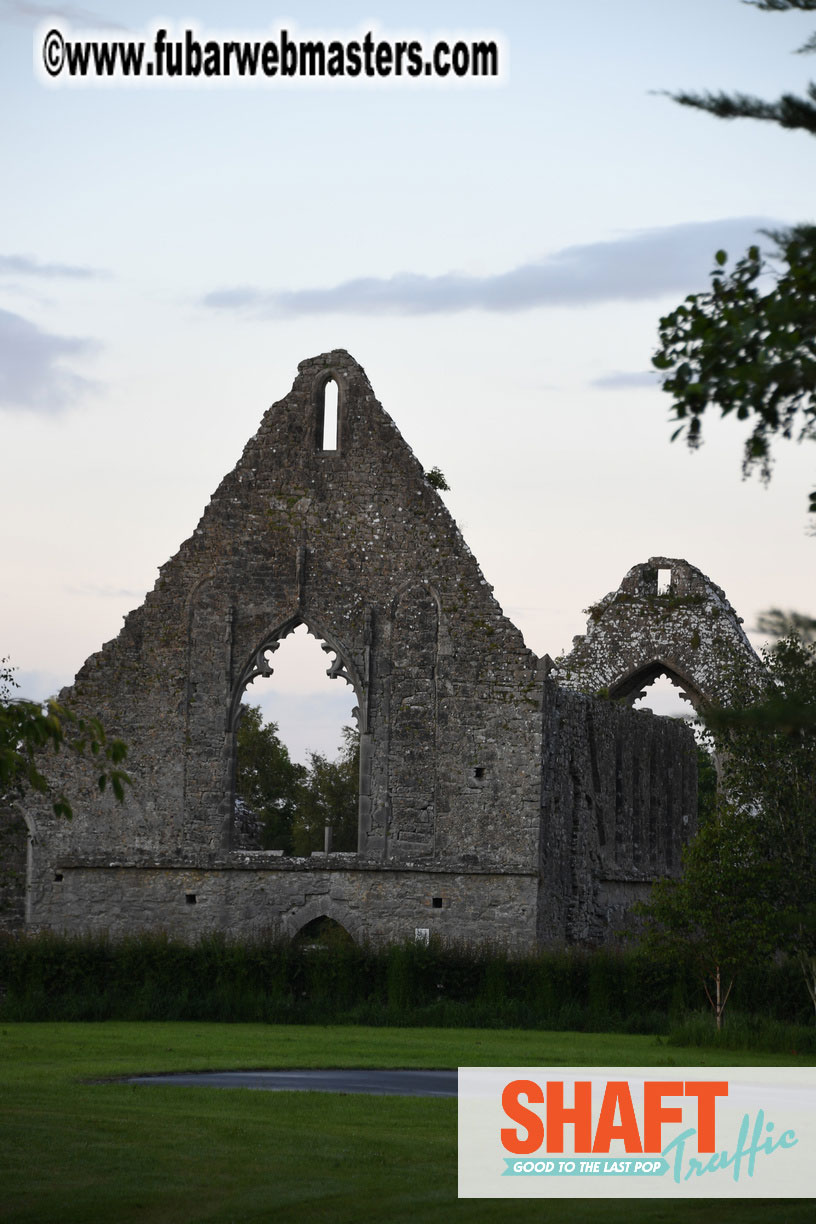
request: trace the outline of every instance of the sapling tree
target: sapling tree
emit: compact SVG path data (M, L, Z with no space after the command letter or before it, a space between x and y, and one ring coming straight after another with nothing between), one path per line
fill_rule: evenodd
M763 857L761 840L751 822L745 820L737 808L721 796L683 856L683 875L679 880L665 879L654 885L650 899L638 908L645 923L643 941L647 949L680 962L693 962L719 1031L735 978L772 954L776 937L772 920L776 867Z

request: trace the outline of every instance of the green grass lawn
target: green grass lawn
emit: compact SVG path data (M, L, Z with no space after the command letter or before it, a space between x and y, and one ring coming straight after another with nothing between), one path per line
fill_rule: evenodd
M305 1067L455 1067L459 1065L702 1065L726 1061L705 1051L669 1047L652 1037L508 1031L107 1022L96 1024L8 1024L0 1026L0 1220L44 1224L156 1222L313 1222L363 1224L367 1221L585 1221L612 1224L657 1221L709 1224L814 1221L816 1206L809 1202L519 1202L456 1200L456 1102L451 1100L123 1085L88 1081L147 1071ZM791 1056L734 1054L729 1065L791 1064Z

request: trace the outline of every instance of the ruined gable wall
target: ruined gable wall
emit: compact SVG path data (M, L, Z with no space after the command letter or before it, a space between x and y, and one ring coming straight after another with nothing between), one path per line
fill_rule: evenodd
M740 668L761 687L762 667L742 628L742 623L720 587L694 566L679 558L653 557L629 570L619 587L590 608L586 634L575 638L572 651L559 661L554 675L563 686L587 693L605 692L617 699L635 701L643 687L665 672L683 689L694 705L727 704L730 694L727 677L734 668ZM658 590L658 571L670 574L670 587L663 593Z
M123 808L97 796L65 754L49 765L55 781L71 786L76 814L71 825L57 825L41 803L34 814L41 827L40 888L50 886L49 872L57 858L162 859L214 862L230 852L230 779L234 709L243 684L259 664L259 650L301 621L334 648L339 670L354 681L361 710L366 777L361 851L379 860L459 859L514 868L535 866L538 852L540 789L540 694L535 688L536 662L516 629L506 620L445 507L374 395L362 369L342 350L302 363L291 393L269 410L234 470L221 482L193 535L161 570L155 589L127 619L121 634L87 662L62 700L102 717L109 732L127 740L134 785ZM340 387L340 443L337 452L318 448L322 385L330 373Z

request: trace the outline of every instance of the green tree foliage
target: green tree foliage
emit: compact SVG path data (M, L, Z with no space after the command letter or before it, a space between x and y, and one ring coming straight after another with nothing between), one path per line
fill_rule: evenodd
M710 290L690 295L677 309L660 320L660 345L652 361L663 377L662 387L673 396L673 414L680 424L673 437L684 434L692 449L702 441L702 418L708 407L718 406L722 414L751 422L753 428L744 450L743 474L756 470L765 481L770 477L770 443L775 437L816 440L816 226L805 224L768 234L773 248L766 256L754 245L727 270L727 252L717 251ZM670 95L674 100L724 118L744 117L767 120L816 135L816 84L809 83L806 98L786 94L773 103L743 94L681 92ZM816 0L746 0L765 12L816 11ZM816 51L816 34L799 50ZM809 510L816 513L816 493L811 492Z
M770 478L770 441L776 437L816 440L816 227L800 226L788 232L772 235L779 263L766 259L755 245L726 272L727 253L718 251L710 291L689 295L683 304L659 322L660 347L652 362L663 375L662 387L673 396L673 414L680 424L673 437L685 434L690 448L698 447L702 439L702 420L708 406L718 406L722 415L750 421L753 429L744 446L743 473L757 470L764 481ZM810 509L816 511L816 491L810 496Z
M357 851L358 816L359 736L353 728L343 727L343 746L338 757L333 763L319 753L311 753L308 775L293 827L293 841L296 854L307 855L324 847L325 827L331 827L331 846L334 851Z
M128 751L122 740L109 738L98 718L81 718L66 707L52 700L45 704L14 698L13 691L17 686L7 658L0 662L0 804L7 805L20 798L27 788L43 794L49 793L49 784L40 767L44 750L57 752L64 748L91 759L99 790L104 791L109 784L117 800L122 801L130 778L121 767ZM56 815L71 819L73 807L63 792L54 797L52 806Z
M292 825L301 797L301 790L307 774L305 767L291 761L288 750L278 737L276 723L264 725L260 705L244 705L242 710L237 733L236 802L245 804L261 824L261 848L282 850L286 854L293 854Z
M774 868L763 856L759 829L733 805L721 798L683 855L683 877L678 880L660 880L653 888L650 900L639 908L646 921L645 943L651 952L694 963L719 1030L736 975L771 955L774 947L770 915L774 902Z
M687 854L684 880L659 886L647 910L650 940L664 937L686 947L705 945L716 966L715 1012L723 1014L722 973L750 963L755 947L789 950L798 958L812 1002L816 1008L816 648L813 618L772 609L760 620L760 629L779 639L765 657L769 685L759 697L746 686L734 709L709 712L707 723L722 773L722 790L715 820L705 822ZM770 256L753 246L728 269L728 254L717 252L709 291L693 295L660 322L660 347L652 360L672 398L677 430L693 448L701 442L703 416L709 405L753 426L744 451L743 474L756 470L765 481L769 478L773 439L816 440L816 225L801 225L770 235ZM804 98L787 93L774 102L744 95L675 93L674 100L724 118L751 117L816 134L816 84L810 82ZM745 0L767 12L816 11L816 0ZM719 926L704 901L712 893L724 899ZM815 35L799 51L816 51ZM741 874L753 887L742 896ZM816 490L810 494L810 510L816 513Z
M768 689L758 701L747 701L729 715L709 720L722 762L723 788L746 822L756 829L764 857L775 866L776 891L771 916L776 945L791 952L799 961L815 1009L816 1000L816 646L792 635L782 639L763 655L768 670Z
M698 805L697 809L698 827L702 827L708 818L715 816L718 792L718 780L716 763L713 754L703 744L698 744L697 749L698 783Z
M706 717L707 732L720 764L721 788L714 815L703 821L698 835L686 850L683 879L657 884L650 902L642 910L647 920L647 942L693 956L706 980L711 1005L720 1019L734 975L779 949L791 953L799 962L811 1000L816 1009L816 721L816 645L788 635L764 653L768 684L760 695L746 676L733 676L734 706L727 711L711 711ZM798 719L791 711L803 711Z
M324 848L326 826L332 829L332 850L353 851L357 850L359 739L357 732L349 727L343 728L343 744L338 758L332 761L320 753L311 753L309 767L292 762L286 747L279 739L275 722L265 725L258 705L244 707L237 733L236 804L244 804L261 825L261 844L264 849L278 849L289 855L305 856Z

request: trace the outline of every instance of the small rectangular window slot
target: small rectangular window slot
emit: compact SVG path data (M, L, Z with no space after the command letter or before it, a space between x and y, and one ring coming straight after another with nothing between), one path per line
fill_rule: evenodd
M62 882L64 877L63 878L63 873L59 871L55 871L54 878L55 882Z
M474 768L474 778L478 780L483 778L485 774L485 768L482 766L478 766Z
M657 570L657 594L661 595L670 593L671 587L671 569L667 568Z
M185 895L186 904L191 905L195 905L197 902L197 897L195 893L191 892L187 892Z
M443 897L432 897L432 907L438 909L443 907Z
M333 379L329 379L323 390L323 400L322 423L320 442L320 448L324 451L336 451L338 447L339 421L338 413L339 409L339 389L337 384Z

